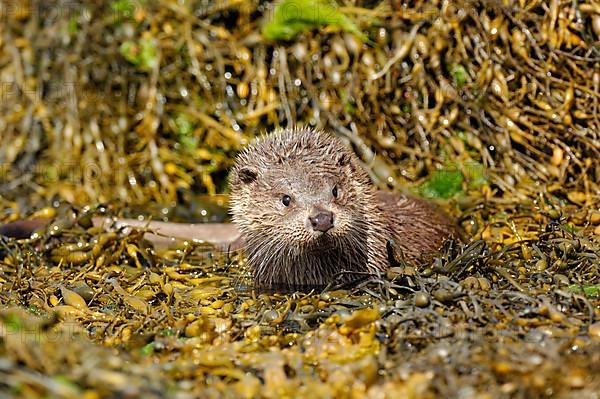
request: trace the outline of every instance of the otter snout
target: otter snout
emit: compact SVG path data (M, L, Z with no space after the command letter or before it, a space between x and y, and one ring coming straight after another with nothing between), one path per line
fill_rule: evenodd
M333 228L334 216L332 212L328 211L321 210L314 214L308 217L308 219L313 229L317 231L326 232L332 228Z

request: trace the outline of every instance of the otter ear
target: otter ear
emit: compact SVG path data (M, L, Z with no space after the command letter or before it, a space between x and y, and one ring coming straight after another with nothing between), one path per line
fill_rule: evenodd
M346 153L342 153L338 158L337 161L337 165L341 167L347 165L351 163L351 157L350 155Z
M257 179L258 175L257 171L251 168L247 167L242 167L242 168L238 170L238 175L241 182L247 184L254 182Z

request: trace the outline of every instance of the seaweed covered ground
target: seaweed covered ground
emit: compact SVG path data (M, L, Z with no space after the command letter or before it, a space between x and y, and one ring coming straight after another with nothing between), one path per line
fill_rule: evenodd
M115 397L370 397L461 398L530 397L598 398L600 383L600 5L593 1L372 1L284 0L276 4L253 1L13 1L1 2L0 47L0 222L49 216L55 220L29 240L0 239L0 396L84 398ZM185 243L170 249L151 248L139 230L109 230L91 225L92 216L139 216L162 220L226 221L226 176L236 152L253 137L274 128L299 123L330 130L355 150L378 186L395 191L403 187L439 202L461 225L469 239L467 243L449 242L437 257L419 267L399 266L363 285L304 293L268 293L254 291L243 254L204 244Z

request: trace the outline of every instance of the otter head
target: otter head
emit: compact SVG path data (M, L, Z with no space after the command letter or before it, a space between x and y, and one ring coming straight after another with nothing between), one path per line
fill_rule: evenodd
M374 203L371 183L355 157L340 141L322 132L305 128L279 131L252 143L238 157L231 176L231 212L246 244L249 262L253 269L256 282L261 285L325 285L342 272L363 272L367 270L367 239L370 222L367 217Z

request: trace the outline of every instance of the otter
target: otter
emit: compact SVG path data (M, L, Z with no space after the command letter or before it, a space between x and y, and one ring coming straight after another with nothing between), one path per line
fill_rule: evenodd
M239 227L256 284L263 286L322 286L334 281L343 283L386 270L389 266L387 247L389 240L394 240L408 262L415 264L422 255L438 251L445 239L457 235L456 227L447 217L428 202L405 194L377 191L356 156L338 139L323 131L300 127L280 130L256 140L237 156L230 180L230 206L233 222Z
M165 236L191 240L196 239L229 246L245 248L256 286L281 288L322 287L334 282L350 283L389 269L388 243L393 239L409 264L416 265L422 256L436 252L447 238L459 237L457 227L431 203L408 195L377 190L355 154L338 139L329 133L304 127L277 130L252 142L237 156L230 175L230 211L234 225L221 223L189 224L150 222L122 219L93 218L94 225L146 227L158 234L147 233L146 238L158 245L166 246L170 242ZM24 239L48 223L48 218L14 222L0 227L0 234Z

